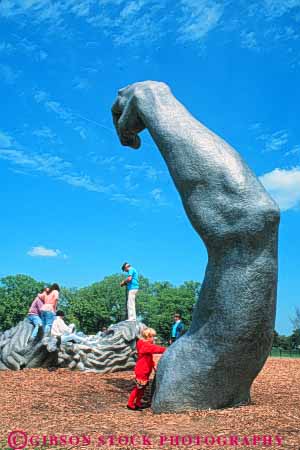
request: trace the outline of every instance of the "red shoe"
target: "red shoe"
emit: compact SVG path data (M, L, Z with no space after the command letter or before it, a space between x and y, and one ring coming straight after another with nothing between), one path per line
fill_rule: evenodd
M137 407L135 406L131 407L133 406L127 405L127 409L135 411L137 410Z

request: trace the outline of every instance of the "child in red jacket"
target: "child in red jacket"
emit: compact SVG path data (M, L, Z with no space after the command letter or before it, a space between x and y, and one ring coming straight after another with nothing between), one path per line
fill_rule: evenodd
M154 344L154 336L156 336L155 330L151 328L144 328L141 334L142 335L141 339L138 339L136 346L138 355L137 362L135 368L135 377L136 385L133 389L129 397L127 408L131 410L138 410L142 409L142 405L141 401L145 391L147 384L148 386L150 375L153 369L155 369L155 364L153 358L153 354L161 354L167 349L164 347L158 346Z

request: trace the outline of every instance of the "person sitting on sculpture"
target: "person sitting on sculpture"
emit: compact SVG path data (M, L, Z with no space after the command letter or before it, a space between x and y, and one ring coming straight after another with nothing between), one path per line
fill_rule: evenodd
M149 381L150 376L153 369L156 370L156 365L153 358L153 354L160 354L165 353L166 347L160 346L154 344L154 337L156 336L156 332L154 329L146 327L141 332L141 338L137 340L136 347L138 356L135 368L135 381L136 385L133 389L128 400L127 408L131 410L140 410L146 407L142 403L142 399Z
M136 308L135 303L139 288L139 280L138 273L129 263L125 262L122 266L122 271L127 273L127 278L123 280L120 284L120 286L126 286L127 292L126 299L127 297L127 306L128 320L136 321Z
M42 325L41 312L41 308L43 307L46 295L50 288L46 287L36 296L36 297L33 301L29 309L28 315L27 317L29 321L34 327L31 335L29 339L29 343L30 342L34 341L38 334L39 329Z
M44 304L41 308L41 319L42 319L44 335L50 335L51 327L55 318L56 308L57 310L57 305L59 297L60 288L58 284L54 282L50 287L48 291L45 296Z
M65 314L62 310L57 311L55 320L53 322L51 329L51 336L58 338L58 340L62 344L69 342L80 343L85 342L86 338L78 335L74 332L75 330L75 325L73 324L68 325L64 322L64 318Z
M181 337L184 333L184 325L182 321L181 316L179 313L175 313L174 316L174 322L171 329L171 337L169 343L171 344Z
M106 335L108 330L106 326L104 326L102 327L100 332L102 336Z

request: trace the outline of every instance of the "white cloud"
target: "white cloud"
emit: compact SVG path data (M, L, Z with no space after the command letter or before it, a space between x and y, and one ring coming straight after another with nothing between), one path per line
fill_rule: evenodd
M39 59L42 61L48 58L48 53L43 50L39 50Z
M121 193L116 193L111 196L111 200L114 201L122 203L127 203L133 206L138 206L142 203L142 199L138 199L134 197L131 197L125 194Z
M115 184L106 184L99 180L95 179L84 173L78 173L73 167L72 163L63 159L59 156L47 153L30 153L26 151L10 136L6 133L0 130L0 159L8 161L13 165L12 170L16 173L24 175L29 174L43 174L55 180L63 182L71 186L84 189L88 191L110 195L113 201L125 202L136 205L140 203L140 200L131 197L122 193L117 193ZM111 159L104 160L104 164L108 164L116 158ZM126 183L130 183L130 179L126 179ZM45 132L48 136L48 129L46 128ZM131 185L131 188L133 189L137 186ZM123 159L117 158L118 162Z
M266 54L270 49L275 49L282 52L291 62L296 59L295 55L290 52L290 44L299 39L299 18L299 9L295 9L300 5L300 0L265 0L239 1L238 6L232 0L224 1L225 8L220 27L224 33L224 40L229 43L233 42L236 43L236 37L233 35L237 32L240 37L240 44L242 48L246 48L255 51L262 51ZM285 20L280 19L286 13Z
M9 149L5 148L6 149L0 149L0 159L9 161L23 171L26 170L30 173L45 174L50 177L68 184L75 187L82 188L88 191L103 193L109 193L114 190L114 185L105 185L98 181L93 179L88 175L74 172L73 168L71 163L62 159L61 157L44 153L36 154L29 154L22 150Z
M148 179L154 181L156 181L160 175L164 175L168 172L165 170L159 170L150 165L146 163L140 164L142 165L125 164L124 168L128 171L129 171L130 175L141 173Z
M179 19L180 26L179 31L179 40L186 42L190 41L195 42L202 41L205 36L219 24L224 11L224 4L216 2L212 0L181 0L182 15Z
M122 168L120 165L120 170L126 170L126 174L124 178L125 182L125 188L129 190L134 190L138 188L142 177L143 180L147 179L151 182L157 181L160 175L164 175L168 172L154 168L153 166L146 163L143 163L139 165L131 164L123 164L122 160L121 158ZM107 163L111 163L113 164L119 162L115 156L111 158L107 158Z
M289 12L293 9L298 8L300 7L300 0L264 0L264 6L267 17L274 18L280 17L285 14Z
M88 136L87 134L87 130L82 126L79 125L74 127L74 130L78 132L80 136L83 140L86 140Z
M136 15L137 12L139 12L143 5L143 2L134 0L127 3L121 11L120 14L120 18L126 20L130 19L132 16Z
M68 123L69 123L72 121L73 117L72 113L64 108L59 102L51 100L47 100L45 103L45 105L49 112L50 111L51 111L58 115L60 118Z
M126 191L135 191L139 186L139 184L134 182L134 178L133 174L127 174L124 179L125 183L125 187Z
M94 120L90 119L72 111L71 109L66 107L59 102L52 100L47 92L40 90L34 92L33 99L39 104L43 105L46 110L55 114L64 122L68 125L72 127L72 129L78 133L83 140L87 139L88 134L87 129L83 126L83 122L87 122L107 130L111 132L115 133L115 130L104 125Z
M19 47L23 50L28 53L32 53L37 51L38 47L36 44L28 40L27 38L23 37L19 39L18 46Z
M167 29L164 25L167 16L162 11L165 5L165 1L151 0L140 0L132 3L120 2L125 6L121 9L112 7L114 2L109 2L110 6L95 16L91 16L87 21L92 25L102 30L106 36L110 37L114 43L119 46L130 45L137 45L151 43L151 44L166 35Z
M167 35L184 43L201 43L210 32L216 28L226 33L224 41L229 42L228 31L237 31L241 36L240 43L243 48L255 49L273 47L275 40L284 41L298 39L297 11L300 6L300 0L254 0L250 2L243 0L239 1L237 6L233 0L180 0L173 2L165 0L67 0L54 2L50 0L1 0L0 5L0 17L29 23L34 26L42 26L46 33L60 33L61 37L70 35L73 17L97 29L101 33L110 38L113 43L119 46L152 44ZM36 46L34 52L40 60L45 59L48 55ZM279 23L279 18L287 13L292 20L290 24ZM29 42L28 51L33 51L32 47ZM245 32L250 26L252 30Z
M33 131L32 133L33 135L46 140L52 143L55 143L58 139L56 134L47 126L44 126L40 128Z
M153 189L150 193L154 200L156 201L160 201L162 197L162 193L161 189L157 188L155 189Z
M154 188L150 193L150 196L153 202L153 199L157 207L158 206L162 207L169 206L169 204L165 199L165 195L164 197L162 189L158 188Z
M59 180L66 182L66 183L75 187L83 188L86 190L93 192L102 193L107 193L111 191L109 190L112 190L114 186L112 185L103 185L91 179L91 177L87 175L65 174L61 174L56 178Z
M284 156L289 157L289 156L293 156L300 155L300 145L295 145L292 149L286 152Z
M270 134L269 133L260 135L256 138L259 140L263 141L265 144L265 151L278 151L285 147L288 142L288 132L285 130L281 130Z
M41 24L46 22L50 25L55 24L57 28L62 22L62 10L63 4L61 5L59 1L55 3L50 0L2 0L0 8L0 16L7 18L17 18L22 15L24 19L30 19L32 23L37 24Z
M12 53L15 49L15 48L12 44L8 42L3 41L1 42L0 43L0 52L3 52L7 54Z
M61 255L61 251L57 249L50 249L43 246L35 246L27 252L28 255L34 257L57 257ZM65 256L67 255L62 255Z
M89 16L90 14L90 10L93 2L90 0L77 0L73 1L71 0L70 4L72 5L71 8L72 13L80 17Z
M50 0L2 0L0 15L12 19L21 18L35 24L47 26L47 32L52 32L59 29L63 35L70 26L70 16L84 20L90 25L98 29L105 35L111 38L114 44L120 46L153 43L167 34L176 34L182 42L199 42L213 29L217 26L223 14L224 6L223 2L218 2L214 0L179 0L179 5L165 0L131 0L127 2L123 0L74 0L67 0L55 3ZM172 26L172 22L178 22L178 26Z
M145 174L148 179L155 181L157 180L160 174L165 174L166 172L167 171L158 170L152 166L147 166L145 169Z
M273 34L273 39L276 41L281 41L278 43L285 41L298 40L300 35L299 34L299 29L294 29L294 28L290 26L286 26L281 29L277 29Z
M262 123L258 122L254 123L249 126L249 130L254 131L254 132L260 130L262 127Z
M125 167L127 173L124 177L125 188L120 192L114 184L106 184L96 179L91 178L88 174L80 173L75 171L72 164L59 156L47 153L30 153L22 148L13 138L0 130L0 143L2 140L3 145L0 149L0 159L5 160L12 163L12 172L23 175L33 174L40 175L45 175L53 179L67 184L74 187L84 189L90 192L106 194L112 201L127 204L134 206L149 207L149 195L145 197L141 192L138 196L131 193L137 192L139 177L146 178L152 182L156 180L158 175L165 172L158 170L147 164L143 164L139 166L133 165L124 165L124 158L114 156L102 159L95 159L95 155L91 155L93 161L105 166L115 165ZM168 205L163 197L161 189L157 188L150 191L150 199L155 201L156 205L163 206ZM48 136L48 129L42 129L42 134ZM14 148L19 146L20 149Z
M0 159L10 161L17 165L23 166L24 168L29 166L33 167L33 168L37 166L37 164L35 160L25 154L22 150L6 149L0 149Z
M0 130L0 148L9 148L13 143L13 138L7 134Z
M74 80L74 89L81 90L87 90L91 88L91 83L87 78L77 77Z
M244 29L241 33L241 45L243 48L254 49L259 50L259 46L258 44L256 35L254 31L244 31Z
M279 169L277 168L271 172L267 173L260 177L261 181L270 194L278 204L281 210L284 211L291 209L298 209L300 206L300 167L296 167L290 170L286 169Z
M122 157L116 156L106 157L98 156L98 155L94 153L90 153L89 155L92 159L93 162L98 164L101 165L112 167L112 166L115 167L115 163L116 164L124 163L124 158Z
M10 85L14 84L20 75L20 71L18 70L13 69L13 68L6 64L0 64L0 79L1 79L6 83Z
M38 104L42 104L48 112L51 112L58 116L60 120L61 120L73 128L73 130L77 132L84 141L87 137L87 131L82 124L81 120L78 120L78 117L83 118L77 114L73 113L70 109L63 106L60 102L52 100L47 92L40 90L34 92L34 99Z
M98 28L105 34L111 38L116 45L136 44L141 41L154 40L165 31L159 24L164 20L163 14L159 15L158 11L162 8L161 1L157 0L142 0L132 1L127 4L125 0L103 0L100 2L97 0L67 0L59 2L54 2L51 0L2 0L0 8L0 16L12 19L16 19L21 18L35 24L47 26L47 32L61 31L61 35L65 33L70 24L70 16L74 16L85 21L89 24ZM166 2L162 0L162 4Z
M31 41L24 37L22 37L14 33L10 38L11 42L4 41L0 42L0 52L11 55L12 53L16 54L18 52L29 56L36 61L39 62L46 60L48 57L48 53L44 50L37 44ZM0 18L1 16L1 5L0 7Z

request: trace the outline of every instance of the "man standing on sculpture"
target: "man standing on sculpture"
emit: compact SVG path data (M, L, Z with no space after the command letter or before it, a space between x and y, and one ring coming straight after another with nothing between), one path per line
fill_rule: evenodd
M121 286L126 286L127 290L127 304L128 320L132 320L132 321L136 320L136 310L135 303L136 297L138 293L139 287L138 273L129 263L125 262L122 266L122 271L127 273L127 278L120 283Z

